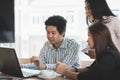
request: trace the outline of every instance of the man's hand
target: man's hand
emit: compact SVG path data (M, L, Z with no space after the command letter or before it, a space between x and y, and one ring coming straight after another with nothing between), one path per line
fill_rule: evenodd
M34 56L31 58L31 62L35 64L35 65L41 69L45 69L46 67L42 62L40 58L35 56Z
M32 56L31 59L31 63L33 63L37 66L41 65L40 64L40 61L38 57L34 56Z
M59 61L57 61L56 66L56 72L62 74L67 70L68 66L66 64L62 63Z

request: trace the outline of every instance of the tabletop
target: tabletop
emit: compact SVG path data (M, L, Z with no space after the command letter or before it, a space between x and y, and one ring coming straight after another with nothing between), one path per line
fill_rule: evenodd
M72 80L61 76L55 78L49 79L43 79L39 77L35 77L23 78L14 77L6 74L4 74L0 72L0 80Z

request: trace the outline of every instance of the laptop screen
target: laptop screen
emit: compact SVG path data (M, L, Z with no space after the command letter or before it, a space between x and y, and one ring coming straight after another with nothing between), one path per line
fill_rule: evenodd
M0 47L0 72L14 76L19 77L23 77L20 65L19 66L19 62L15 51L13 48L6 48Z

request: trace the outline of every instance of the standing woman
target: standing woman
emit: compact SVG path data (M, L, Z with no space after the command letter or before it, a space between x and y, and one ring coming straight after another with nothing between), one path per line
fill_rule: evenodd
M109 30L110 30L112 39L114 43L119 51L120 53L120 20L113 14L108 5L106 1L107 0L85 0L85 4L86 16L86 21L89 26L89 23L93 23L99 21L105 24L105 26L106 24Z

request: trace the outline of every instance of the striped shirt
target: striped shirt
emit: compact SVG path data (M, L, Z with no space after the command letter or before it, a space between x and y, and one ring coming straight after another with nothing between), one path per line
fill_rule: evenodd
M56 66L56 61L60 60L59 61L66 64L70 67L74 67L79 68L80 66L79 58L78 54L79 50L79 44L73 39L69 39L64 37L64 38L59 48L57 48L57 49L52 46L54 45L52 45L47 41L44 45L40 52L40 56L39 56L43 63L44 64L46 65L46 69L48 69L55 70Z

